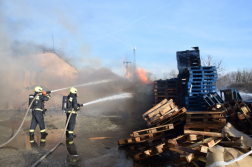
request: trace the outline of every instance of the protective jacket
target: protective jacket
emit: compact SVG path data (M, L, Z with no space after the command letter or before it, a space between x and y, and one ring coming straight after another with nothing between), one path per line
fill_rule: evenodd
M36 98L34 102L33 103L33 109L36 110L43 111L44 107L44 101L48 101L50 99L50 95L47 94L46 96L42 95L42 93L35 92L34 97L38 94L39 94Z
M77 102L77 94L70 93L67 98L68 102L67 109L68 113L72 113L71 112L74 107L73 113L77 114L76 113L77 110L78 112L80 108Z

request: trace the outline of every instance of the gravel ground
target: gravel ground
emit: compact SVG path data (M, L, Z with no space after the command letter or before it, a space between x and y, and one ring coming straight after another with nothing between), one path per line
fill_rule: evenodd
M166 165L150 165L149 161L138 163L132 161L134 160L126 158L127 151L118 147L117 140L128 138L130 133L135 130L145 129L146 124L141 116L143 112L150 108L150 105L145 107L142 111L135 107L134 103L126 104L120 104L105 108L97 106L88 107L79 112L78 113L77 120L74 132L77 136L74 140L74 151L77 152L78 158L72 158L68 156L69 150L66 149L66 141L65 136L58 148L48 156L38 165L39 167L54 166L76 166L99 167L132 167L149 167L156 166L154 167L168 166ZM66 116L60 111L55 110L53 111L47 111L45 118L46 130L49 134L46 138L46 142L45 147L42 147L40 141L40 134L38 126L35 131L35 140L38 146L37 148L32 147L29 141L29 129L31 118L31 114L28 115L22 128L15 139L5 146L0 149L0 166L10 167L15 166L30 166L50 149L53 148L60 139L62 135L66 120ZM0 111L0 142L1 144L7 141L16 131L20 125L26 111L22 110L23 111ZM111 138L99 140L89 140L90 137L111 137ZM125 111L126 106L131 106ZM143 104L140 108L144 108Z

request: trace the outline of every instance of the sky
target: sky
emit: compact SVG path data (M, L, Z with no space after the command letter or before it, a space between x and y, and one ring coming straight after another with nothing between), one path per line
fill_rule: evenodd
M137 1L129 0L95 0L91 1L83 0L46 0L42 1L24 0L20 1L16 0L0 0L0 7L2 18L0 25L13 41L28 43L32 43L52 49L54 39L54 49L58 52L64 54L68 59L77 69L89 65L96 68L107 67L119 75L124 76L123 61L134 61L133 48L136 47L136 65L153 74L158 79L163 77L163 74L177 68L176 53L178 51L190 50L195 46L199 47L201 56L211 55L215 59L222 60L227 71L232 71L245 68L251 68L252 56L252 1L247 0L210 0L178 0L174 1L168 0L141 0Z

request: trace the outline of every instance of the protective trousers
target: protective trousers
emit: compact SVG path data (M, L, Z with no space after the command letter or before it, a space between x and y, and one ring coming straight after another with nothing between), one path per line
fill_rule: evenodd
M30 134L32 135L34 134L34 130L36 129L37 124L39 124L40 130L41 133L45 132L45 128L44 117L42 111L37 110L33 110L35 111L32 111L32 119L30 129Z
M71 117L68 124L67 129L66 131L70 134L73 134L74 126L75 128L76 118L77 114L73 113L71 116ZM66 113L66 118L67 116L66 123L69 117L70 113Z

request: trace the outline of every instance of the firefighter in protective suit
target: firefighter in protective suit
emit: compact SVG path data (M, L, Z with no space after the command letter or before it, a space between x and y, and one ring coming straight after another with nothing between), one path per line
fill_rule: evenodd
M67 110L66 114L67 120L65 121L67 121L71 112L72 112L72 114L67 127L66 132L66 136L70 138L74 138L77 136L73 134L73 132L75 125L76 121L77 111L79 111L81 105L77 103L77 89L73 87L71 88L70 89L70 93L67 97ZM73 108L73 112L72 110Z
M46 110L45 108L44 110L44 101L48 101L50 98L50 91L48 91L46 95L43 95L42 92L42 87L38 86L34 89L35 92L34 97L36 97L33 103L32 117L30 129L30 136L34 136L34 132L36 128L37 124L39 124L41 135L41 136L45 136L49 134L47 133L46 133L44 120L44 116L43 115ZM38 95L37 97L35 96Z

